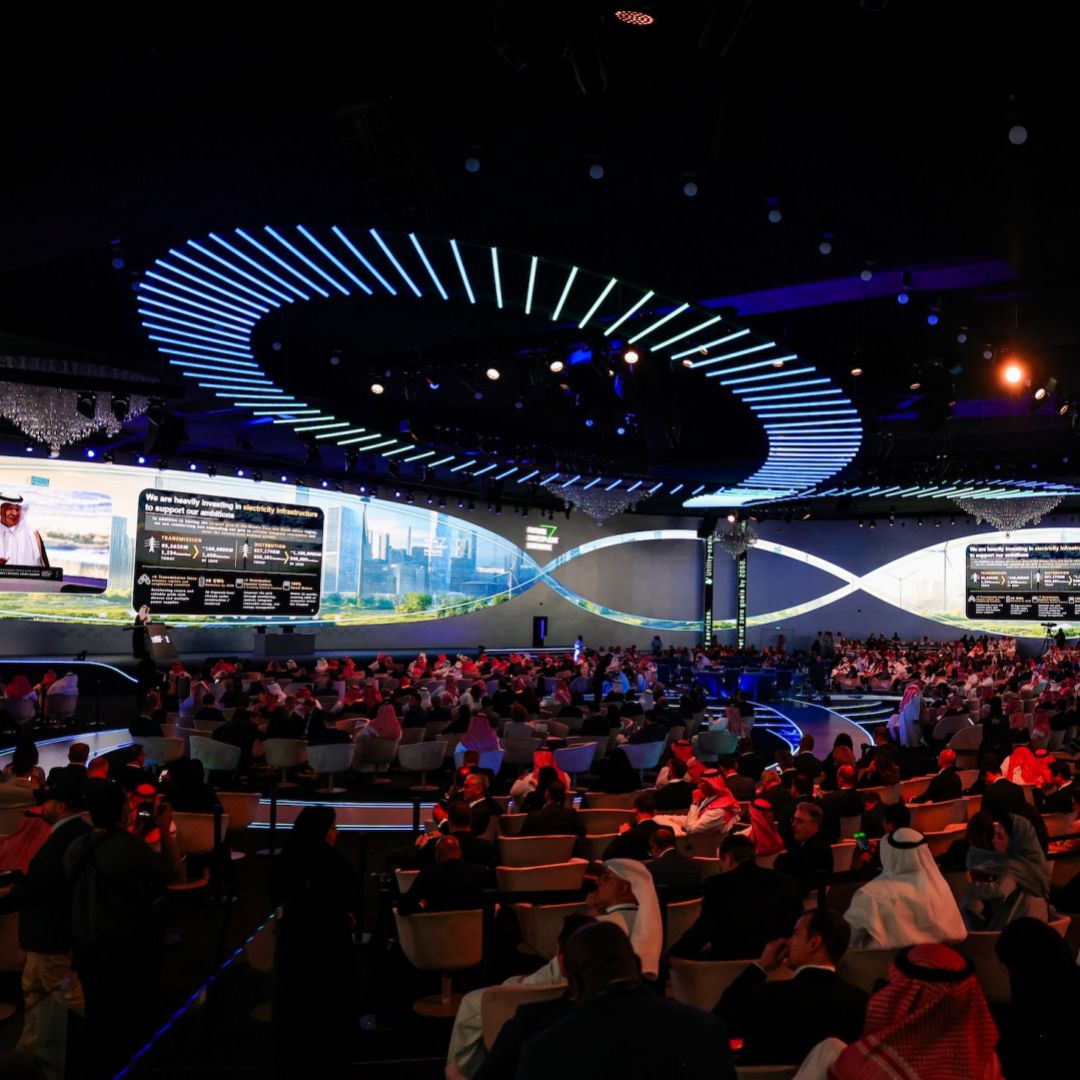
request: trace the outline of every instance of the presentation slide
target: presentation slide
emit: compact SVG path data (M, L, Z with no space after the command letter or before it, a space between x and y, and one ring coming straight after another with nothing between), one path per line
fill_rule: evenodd
M234 498L148 488L139 494L132 606L146 605L159 619L171 615L275 615L316 616L320 608L324 512L311 505L285 505L252 498Z
M6 483L0 484L0 592L102 593L107 589L112 516L111 499L103 494L51 486L47 477L32 477L28 486Z
M968 546L966 563L967 595L966 605L968 618L998 617L1042 621L1072 620L1080 616L1080 543L1005 543L1001 544L972 544Z

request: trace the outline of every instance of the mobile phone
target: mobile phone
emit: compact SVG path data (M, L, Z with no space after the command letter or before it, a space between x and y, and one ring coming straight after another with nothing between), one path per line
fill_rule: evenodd
M853 836L857 850L864 852L868 851L870 846L868 836L863 832L856 832Z

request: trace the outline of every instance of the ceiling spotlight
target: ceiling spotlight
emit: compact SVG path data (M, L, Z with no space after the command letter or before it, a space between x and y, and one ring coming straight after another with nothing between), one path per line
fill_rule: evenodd
M623 425L616 428L616 435L622 436L626 434L626 429Z
M1045 387L1040 387L1034 392L1034 397L1036 401L1042 401L1046 397L1047 393Z
M767 218L770 223L776 224L781 222L783 216L781 211L778 207L774 207L768 211Z
M734 512L730 512L727 516L727 521L731 524L737 523L737 516Z
M928 325L933 326L938 325L939 321L939 315L935 311L931 311L927 317L927 321Z
M113 415L117 421L122 423L128 417L130 410L130 396L126 394L112 394L110 406Z
M436 381L430 377L427 377L426 380L428 387L433 391L437 391L440 387L440 383Z
M858 519L858 525L859 529L864 527L864 522L862 518Z
M988 360L992 360L994 355L992 348L988 346L982 353L983 359Z
M635 349L631 348L626 351L623 358L627 364L632 366L638 363L640 359L640 353Z
M91 420L95 419L96 407L96 395L91 392L79 392L77 396L76 405L76 409L79 414Z
M281 474L280 477L280 482L282 483L286 483L288 479L287 474Z
M1068 413L1070 407L1070 403L1066 401L1061 404L1059 408L1059 415L1064 416Z
M591 418L586 418L584 422L586 427L591 428L594 426L594 420Z
M86 458L92 459L96 457L96 451L92 448L88 448L86 451Z
M137 463L140 465L145 465L147 460L145 456L141 455L137 458Z
M500 371L494 367L490 367L485 372L486 376L489 380L496 381L500 378Z
M956 339L959 344L965 344L967 341L967 336L966 331L962 330L956 334Z
M1010 143L1015 146L1023 145L1027 140L1028 136L1028 132L1025 126L1018 124L1009 128L1008 137Z
M910 384L909 389L912 391L917 391L921 389L921 382L915 381Z
M371 384L370 390L373 394L378 395L383 394L385 389L383 385L377 382Z
M832 250L832 245L830 241L826 239L821 241L818 246L819 253L823 255L831 254Z
M771 366L776 369L782 369L784 366L784 362L781 358L773 361Z
M698 194L699 188L696 182L692 181L687 181L683 186L683 194L687 197L694 197Z
M1005 382L1012 386L1017 386L1024 379L1024 372L1021 366L1015 362L1008 362L1003 369L1002 376Z
M236 468L236 476L239 478L244 478L246 475L246 470L242 468Z
M855 367L851 369L850 375L854 377L860 377L863 373L863 369L859 367Z
M334 350L329 359L330 366L337 366L340 364L341 356L339 350Z
M684 358L681 362L685 368L691 368L693 365L693 361L689 358Z
M864 282L868 282L872 280L873 276L872 270L868 268L865 268L860 271L860 279Z
M471 156L465 159L464 167L467 172L475 174L480 170L480 162L478 158Z
M654 25L656 20L655 15L647 9L637 8L639 9L619 9L614 12L615 18L626 25L638 27L646 27Z
M603 178L605 174L604 166L599 163L595 163L589 166L588 173L589 177L595 180L598 180Z
M197 471L198 466L196 462L192 461L189 464L189 471Z
M802 516L801 520L805 521L810 519L812 515L811 511L807 510Z
M556 359L549 364L549 370L553 373L559 373L563 371L565 366L563 361Z
M910 297L907 291L901 290L897 296L897 302L902 305L906 305L909 301Z
M483 400L484 395L482 391L478 390L474 392L474 399L478 401Z

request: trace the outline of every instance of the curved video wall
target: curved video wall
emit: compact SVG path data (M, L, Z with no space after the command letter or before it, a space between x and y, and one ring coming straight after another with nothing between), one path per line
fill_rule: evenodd
M577 514L572 522L484 516L485 525L432 508L361 498L335 491L184 472L107 465L26 460L0 463L0 618L114 625L129 625L135 609L145 604L159 620L192 626L297 623L342 626L419 622L471 614L501 605L542 584L579 611L645 630L699 632L698 587L702 543L693 529L641 527L634 517L600 530Z

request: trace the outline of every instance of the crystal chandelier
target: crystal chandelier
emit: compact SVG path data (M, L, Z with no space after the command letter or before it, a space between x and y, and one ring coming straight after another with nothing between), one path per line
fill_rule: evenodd
M718 532L715 536L715 544L733 558L737 558L745 553L749 548L757 543L758 536L748 520L730 524L726 531Z
M955 497L951 500L966 513L975 517L976 521L992 524L997 530L1007 534L1037 522L1060 504L1064 496L1060 494L1022 496L987 499Z
M102 429L113 438L120 432L123 423L113 412L111 394L104 392L95 395L81 395L76 391L52 387L9 382L0 384L0 416L12 423L31 439L48 446L51 457L58 457L63 446L80 441ZM146 412L149 401L142 395L130 395L125 419L136 417ZM83 397L84 408L89 402L93 396L93 416L88 416L78 410L79 400Z
M563 486L557 483L544 485L549 492L562 500L566 509L575 508L585 513L598 525L603 525L606 519L617 514L627 511L650 494L644 487L632 492L625 489L605 490L602 486L575 485Z

